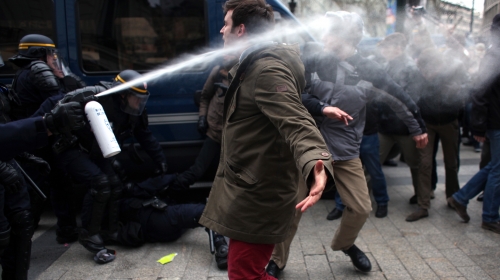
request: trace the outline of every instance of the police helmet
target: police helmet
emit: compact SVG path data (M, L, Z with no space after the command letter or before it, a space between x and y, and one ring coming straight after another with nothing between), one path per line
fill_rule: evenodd
M334 34L342 38L351 43L355 46L360 42L363 36L364 23L361 17L357 13L353 13L345 11L339 11L335 12L328 12L324 15L327 20L327 30L330 34Z
M137 116L141 115L146 104L150 94L147 89L147 83L145 82L134 83L133 81L143 76L141 74L133 70L124 70L118 74L115 78L113 83L113 87L117 86L121 84L130 83L130 87L120 92L123 98L123 101L120 107L122 111L131 115Z
M21 55L30 58L41 58L54 53L57 51L54 42L48 37L43 35L37 34L30 34L25 36L20 40L19 47L19 55Z

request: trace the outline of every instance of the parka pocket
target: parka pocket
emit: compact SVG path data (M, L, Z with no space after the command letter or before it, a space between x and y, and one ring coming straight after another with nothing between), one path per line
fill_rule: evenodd
M229 174L237 185L242 186L248 185L251 186L257 183L258 181L257 177L252 174L251 172L244 168L240 166L229 161L226 162L226 167Z

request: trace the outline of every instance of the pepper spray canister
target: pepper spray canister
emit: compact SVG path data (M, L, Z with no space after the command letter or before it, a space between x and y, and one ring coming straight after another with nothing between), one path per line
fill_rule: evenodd
M104 158L108 158L113 156L121 152L121 150L110 125L106 116L103 108L101 104L95 101L91 101L86 104L85 109L85 113L87 117L88 121L97 140L99 146L102 152Z

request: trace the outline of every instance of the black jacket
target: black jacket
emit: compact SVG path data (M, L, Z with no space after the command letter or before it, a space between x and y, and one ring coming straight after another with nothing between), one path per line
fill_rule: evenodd
M399 99L410 111L419 124L423 134L427 131L423 120L420 115L420 111L416 104L400 86L394 82L391 78L379 64L363 57L358 53L346 59L346 62L355 67L357 77L353 76L345 77L345 84L356 84L356 80L364 80L372 83L373 87L379 90L387 93ZM320 80L336 83L337 78L337 65L342 62L332 54L323 52L317 52L310 54L303 55L303 60L306 71L306 83L310 84L311 73L316 73ZM377 132L377 118L367 117L366 121L364 134L367 135ZM377 115L367 113L367 116ZM306 85L306 91L309 89Z
M463 109L467 96L467 87L466 89L468 78L466 72L462 64L456 60L452 60L448 63L446 71L438 73L432 80L426 82L417 104L420 108L423 119L428 123L434 125L444 125L452 122L458 119L460 111Z
M385 67L386 71L395 82L404 89L404 90L412 99L416 103L418 102L419 96L423 91L425 83L424 79L419 70L411 58L405 54L404 54L388 62ZM387 104L379 102L377 105L378 111L379 126L378 129L381 133L393 135L410 135L407 127L397 116L394 112Z
M471 97L473 102L471 119L472 131L473 135L481 136L485 135L486 130L491 129L500 129L500 40L497 35L493 35L493 44L490 48L481 62L478 74L471 91Z

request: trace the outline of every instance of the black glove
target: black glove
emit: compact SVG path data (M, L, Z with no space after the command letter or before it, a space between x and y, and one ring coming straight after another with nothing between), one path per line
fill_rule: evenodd
M197 128L200 134L206 134L208 128L208 124L206 118L206 116L200 116L198 122L198 126Z
M31 166L35 168L41 175L46 176L50 174L51 168L49 164L46 161L39 157L37 157L33 155L26 152L20 154L15 158L19 163L23 163L27 166Z
M158 164L158 167L156 171L155 170L155 174L156 176L161 175L162 177L167 173L168 167L167 163L165 162L161 162L163 163Z
M4 187L6 192L9 193L16 193L20 191L22 187L21 178L16 169L9 164L4 162L0 162L0 182Z
M63 103L75 102L86 103L93 100L97 100L98 99L95 95L99 93L105 89L104 87L93 86L89 86L87 87L81 88L67 93L61 100L60 102Z
M62 83L66 92L72 91L77 89L85 87L86 85L84 81L82 81L80 77L72 73L69 74L62 79Z
M47 129L54 134L66 134L73 130L77 130L85 125L84 118L84 111L81 104L77 102L70 102L63 105L60 101L51 111L51 113L45 114L44 119Z

